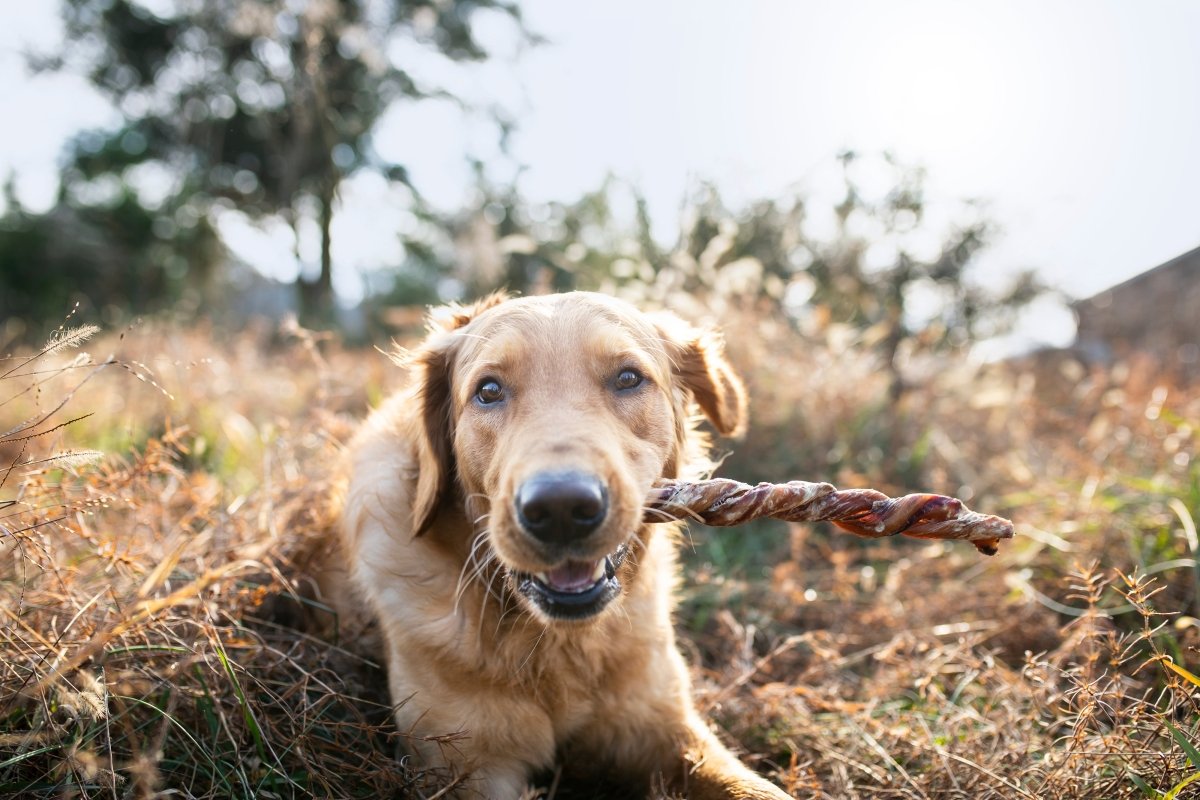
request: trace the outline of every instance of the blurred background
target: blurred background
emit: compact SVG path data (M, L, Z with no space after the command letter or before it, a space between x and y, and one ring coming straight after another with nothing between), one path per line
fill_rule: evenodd
M40 335L75 302L109 325L152 310L217 318L227 324L294 311L316 326L337 325L353 339L412 324L411 308L503 287L524 292L584 288L709 308L708 293L759 298L781 319L810 330L835 323L876 329L885 349L913 341L975 347L985 359L1075 342L1081 314L1090 355L1108 355L1131 321L1110 319L1139 304L1138 320L1162 317L1161 297L1191 319L1197 296L1181 304L1172 278L1164 296L1136 286L1115 305L1103 291L1200 246L1200 53L1189 39L1200 23L1195 4L874 2L721 4L693 2L566 4L546 0L393 2L389 0L67 0L58 4L4 1L0 37L0 112L11 121L0 134L0 309L9 339ZM1173 366L1195 367L1197 350L1173 339L1156 344ZM1196 283L1194 253L1176 271L1178 280Z

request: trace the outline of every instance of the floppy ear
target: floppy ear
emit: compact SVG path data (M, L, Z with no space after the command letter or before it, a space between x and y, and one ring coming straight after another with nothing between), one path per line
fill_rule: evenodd
M458 338L454 333L484 311L505 301L509 297L502 293L495 293L469 306L454 304L432 310L429 316L429 335L411 358L419 413L418 458L418 475L413 504L413 534L419 536L428 530L450 493L455 467L452 443L454 432L452 378Z
M738 436L743 432L747 423L747 398L743 383L725 358L723 338L715 331L698 329L669 314L656 315L655 320L666 341L672 360L675 380L690 393L692 398L719 433L728 436Z
M451 446L453 431L450 373L452 362L452 347L448 336L442 335L439 347L428 341L414 357L415 380L418 385L419 429L417 453L418 457L418 477L413 503L413 525L414 535L420 536L430 527L444 500L451 483L453 470L453 454Z

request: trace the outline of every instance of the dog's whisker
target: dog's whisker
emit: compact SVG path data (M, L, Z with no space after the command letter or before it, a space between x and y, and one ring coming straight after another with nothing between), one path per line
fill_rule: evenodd
M478 547L488 544L488 538L486 535L472 551L471 558L476 561L476 566L468 580L476 580L490 593L499 600L500 598L493 585L497 574L494 570L490 576L488 573L491 567L499 565L499 560L495 551L488 547L482 561L478 561ZM482 534L488 534L486 530Z
M499 600L500 609L500 613L497 618L494 631L497 635L501 635L503 627L507 618L514 612L526 618L526 624L528 624L528 619L531 615L524 613L525 609L516 599L510 591L502 591L507 584L507 575L499 581L502 588L501 596ZM508 633L511 633L511 625Z
M502 605L502 610L497 620L494 633L499 636L503 624L505 620L511 612L518 609L518 606L510 601L510 595L505 594L504 601Z
M496 601L498 611L497 618L497 631L501 622L508 611L508 597L496 583L502 583L502 567L495 552L490 549L485 558L480 562L472 573L471 580L476 580L483 589L478 627L479 636L481 647L483 642L482 631L486 616L487 602L489 598Z
M622 605L618 607L619 612L624 618L627 624L629 632L633 634L635 627L632 616L629 613L628 609Z
M486 545L488 532L486 528L476 535L473 541L467 557L464 561L456 585L454 600L453 612L456 616L459 611L459 605L463 595L473 578L468 576L468 569L472 564L476 564L475 571L477 572L479 568L477 560L477 554L480 547ZM495 555L489 554L489 559Z
M538 647L546 636L547 630L544 626L531 647L529 652L522 663L518 666L517 671L519 672L523 671L534 655Z
M672 514L666 510L649 506L643 506L642 509L643 516L650 514L658 515L663 522L681 521L681 518ZM696 518L699 519L698 515Z
M479 616L477 622L477 645L481 651L486 649L486 643L484 635L484 625L486 618L486 610L489 599L496 599L499 613L501 617L504 611L502 598L492 589L489 583L484 586L485 590L482 594ZM492 640L493 645L498 645L497 640Z
M523 624L519 630L515 632L517 635L524 636L528 631L531 625L541 622L533 613L522 613ZM543 626L541 635L545 635L545 626ZM528 656L525 660L528 661ZM532 655L532 649L530 655Z
M666 522L690 520L703 523L703 517L693 510L685 506L676 504L671 504L670 508L678 508L683 511L683 516L677 515L667 508L652 508L648 506L643 506L643 513L655 513L664 517Z
M483 562L481 562L473 573L471 579L478 581L486 593L496 599L498 603L502 603L503 599L494 586L495 580L495 576L494 572L490 577L487 573L490 567L498 563L494 553L489 553Z
M476 560L473 567L466 577L464 587L477 582L483 585L483 574L488 565L490 557L481 562Z
M472 528L476 527L481 519L489 518L491 514L490 504L484 499L478 499L473 496L466 499L464 505L464 509L468 517L474 517Z
M468 561L476 559L481 548L486 547L488 542L489 530L487 527L479 530L473 539L471 548L468 555Z
M468 577L468 584L473 582L482 587L485 592L495 595L491 585L491 581L488 575L489 568L494 560L494 555L490 554L480 563L479 561Z
M645 550L647 546L646 543L636 531L629 534L629 542L633 543L636 547L627 548L628 558L636 559L636 554L638 549Z

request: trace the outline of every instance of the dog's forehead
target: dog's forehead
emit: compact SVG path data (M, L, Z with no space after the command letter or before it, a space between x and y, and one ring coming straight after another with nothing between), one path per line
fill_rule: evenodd
M464 337L463 352L467 359L495 362L525 360L542 353L552 359L604 354L617 351L640 350L656 358L663 355L660 335L651 320L631 306L604 296L586 293L523 298L507 302L486 311L459 332Z

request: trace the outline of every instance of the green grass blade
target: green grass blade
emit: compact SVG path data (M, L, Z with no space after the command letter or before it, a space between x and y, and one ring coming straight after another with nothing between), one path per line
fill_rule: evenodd
M1142 793L1144 797L1154 800L1161 800L1162 794L1157 790L1151 787L1142 777L1131 771L1127 773L1130 780Z
M218 658L235 691L242 713L243 719L254 741L257 753L262 762L265 766L270 763L264 742L263 733L252 711L238 679L219 637L214 636L213 640Z
M192 752L201 755L211 768L214 776L220 777L221 773L216 762L212 758L207 751L184 724L161 708L141 698L133 696L120 696L124 701L145 707L157 713L164 719L193 746Z
M1169 658L1164 657L1160 660L1165 666L1192 684L1200 687L1200 678L1188 670L1170 660Z
M1200 751L1184 736L1182 732L1167 719L1163 719L1164 724L1170 732L1172 737L1184 752L1194 768L1200 769Z
M55 743L23 753L17 755L0 762L0 770L17 764L30 758L46 753L61 749L67 746L63 743Z
M1164 795L1163 800L1174 800L1185 787L1194 782L1200 779L1200 772L1196 772L1179 783Z

